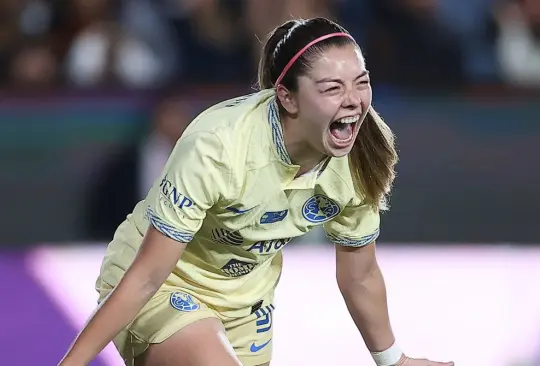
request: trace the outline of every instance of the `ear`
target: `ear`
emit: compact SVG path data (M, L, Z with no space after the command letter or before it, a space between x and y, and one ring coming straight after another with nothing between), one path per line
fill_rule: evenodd
M280 102L283 107L289 114L294 115L298 113L298 104L296 99L292 92L290 92L287 88L282 85L278 85L276 89L277 98L278 98Z

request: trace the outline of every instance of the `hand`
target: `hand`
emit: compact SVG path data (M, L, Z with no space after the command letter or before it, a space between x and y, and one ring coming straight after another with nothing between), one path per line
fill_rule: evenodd
M405 357L407 356L402 356L401 360L395 365L398 366L454 366L454 362L438 362L432 361L425 359L416 359Z

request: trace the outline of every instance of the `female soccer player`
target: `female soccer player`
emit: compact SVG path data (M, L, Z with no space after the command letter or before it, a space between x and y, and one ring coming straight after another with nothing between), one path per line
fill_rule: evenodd
M162 174L147 196L119 227L107 250L96 287L100 295L100 305L61 362L62 366L87 365L112 339L128 366L249 366L268 365L271 359L273 298L282 268L282 248L293 238L302 235L321 224L336 248L338 284L352 317L378 366L403 365L416 366L451 365L406 357L396 343L389 323L384 282L375 257L375 240L379 233L379 210L385 209L385 195L390 191L397 159L392 132L372 108L369 76L359 46L342 27L326 19L317 18L304 21L290 21L274 30L265 46L259 69L260 92L215 105L198 116L180 138Z

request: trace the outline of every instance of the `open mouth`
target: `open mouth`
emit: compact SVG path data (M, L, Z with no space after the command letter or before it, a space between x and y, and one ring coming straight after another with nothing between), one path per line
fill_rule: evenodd
M331 123L329 128L330 134L334 143L339 147L344 147L350 144L353 138L355 128L360 118L360 115L349 117L345 117Z

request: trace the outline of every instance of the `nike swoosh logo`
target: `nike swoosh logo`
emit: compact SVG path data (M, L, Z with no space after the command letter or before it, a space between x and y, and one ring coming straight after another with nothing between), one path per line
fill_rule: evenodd
M270 343L272 339L270 339L270 340L258 346L254 343L253 342L250 348L250 351L254 353L259 351L265 347Z
M236 214L243 214L254 209L254 208L258 206L256 206L248 209L244 209L244 210L232 207L228 207L225 209Z

